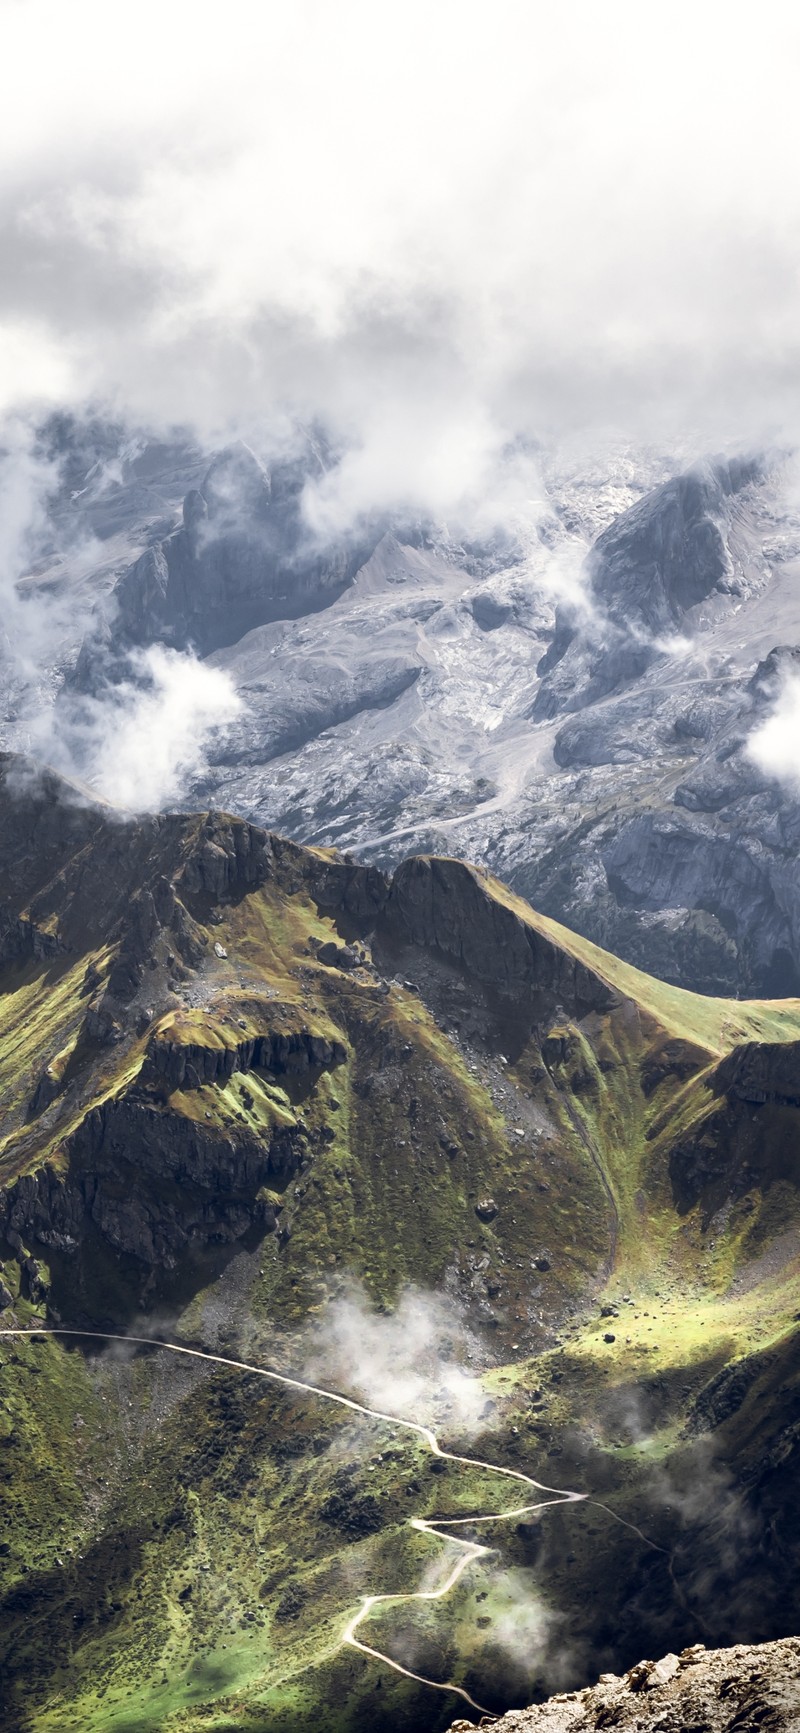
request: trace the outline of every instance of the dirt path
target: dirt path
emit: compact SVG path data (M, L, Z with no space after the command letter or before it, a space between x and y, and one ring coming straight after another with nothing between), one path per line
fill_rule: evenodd
M441 1584L433 1590L366 1595L342 1633L340 1644L355 1649L400 1674L434 1690L454 1693L480 1714L494 1717L494 1712L477 1702L463 1687L451 1682L441 1683L411 1671L389 1655L363 1642L357 1632L378 1605L441 1600L451 1591L470 1564L496 1550L474 1541L462 1539L443 1530L516 1519L556 1504L582 1502L588 1497L584 1493L546 1486L520 1470L443 1449L431 1427L371 1407L352 1398L262 1366L154 1338L97 1331L37 1327L0 1329L0 1338L56 1336L84 1340L116 1341L155 1348L257 1375L282 1386L329 1401L349 1411L415 1434L423 1440L433 1455L441 1459L485 1471L518 1482L548 1496L509 1510L447 1519L409 1518L409 1525L418 1532L430 1534L459 1549L459 1556ZM638 1530L634 1530L647 1545L654 1545Z

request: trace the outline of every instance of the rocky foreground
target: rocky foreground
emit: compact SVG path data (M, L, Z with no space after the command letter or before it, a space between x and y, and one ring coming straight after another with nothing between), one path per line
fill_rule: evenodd
M607 1727L632 1730L658 1728L660 1733L755 1733L775 1733L779 1730L800 1729L800 1639L793 1638L757 1646L742 1645L710 1652L700 1643L656 1662L643 1660L622 1676L605 1673L595 1687L569 1694L556 1695L543 1704L503 1716L494 1725L504 1733L583 1733ZM461 1719L452 1726L451 1733L467 1733L473 1724Z

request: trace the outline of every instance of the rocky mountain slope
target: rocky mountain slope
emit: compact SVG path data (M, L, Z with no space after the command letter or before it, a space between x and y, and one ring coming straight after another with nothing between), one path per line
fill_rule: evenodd
M440 1729L453 1719L452 1683L498 1712L688 1644L766 1641L799 1628L797 1527L800 1004L699 998L647 976L530 908L484 870L451 858L410 857L391 874L211 810L127 820L26 761L6 756L0 777L0 1259L0 1328L29 1330L0 1343L0 1621L8 1725L36 1733L99 1728ZM271 1387L253 1369L269 1365L397 1413L405 1399L403 1297L410 1283L432 1317L411 1412L476 1465L432 1461L426 1444L385 1420L346 1414L317 1394ZM442 1586L453 1545L412 1525L413 1517L442 1519L490 1547L442 1598L375 1606L361 1634L416 1679L341 1644L360 1595ZM166 1349L39 1334L54 1325L200 1347L227 1357L225 1366L185 1360ZM579 1495L522 1508L504 1466ZM385 1360L379 1401L369 1379Z
M119 430L65 422L47 429L47 456L62 476L21 592L25 619L41 626L7 664L0 738L12 748L35 743L40 710L56 699L56 731L81 743L81 703L141 677L127 658L150 643L193 649L230 675L242 698L241 717L212 747L210 768L187 793L187 805L217 802L300 840L351 848L387 867L412 849L452 852L480 861L549 914L665 978L707 993L782 993L798 991L798 798L754 764L747 742L771 713L800 643L799 530L790 471L779 458L714 460L677 475L650 453L618 453L599 466L532 454L530 491L543 496L467 541L432 523L374 522L332 540L313 535L303 507L307 490L336 461L315 439L269 468L242 444L216 454L128 438Z
M800 1642L792 1640L753 1647L741 1645L731 1650L707 1651L702 1643L688 1648L679 1656L668 1655L656 1662L641 1661L624 1676L606 1675L597 1686L575 1694L562 1694L539 1707L506 1715L496 1724L502 1733L585 1733L610 1726L637 1733L657 1726L664 1733L682 1733L701 1727L709 1733L743 1733L750 1729L769 1729L771 1733L793 1733L800 1725ZM456 1722L451 1733L465 1733L473 1722Z

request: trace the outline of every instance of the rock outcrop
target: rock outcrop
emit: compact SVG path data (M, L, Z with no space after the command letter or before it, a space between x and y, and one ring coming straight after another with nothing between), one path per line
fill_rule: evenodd
M656 1661L642 1661L621 1677L606 1674L596 1686L576 1693L558 1695L530 1709L508 1713L492 1724L502 1733L599 1733L600 1729L613 1728L625 1733L701 1733L796 1733L800 1726L800 1640L793 1638L757 1646L739 1645L729 1649L706 1650L701 1643ZM461 1719L453 1724L449 1733L468 1733L474 1722Z
M751 1105L776 1104L800 1107L800 1043L777 1044L767 1042L745 1044L735 1048L715 1069L714 1087L734 1099Z
M664 639L681 627L688 613L714 591L734 586L735 568L728 542L733 497L763 474L763 466L756 460L718 460L692 470L662 485L620 516L597 539L587 561L589 596L582 613L569 603L558 610L553 641L539 668L543 679L531 713L539 719L586 707L640 678L664 650Z
M75 1256L92 1228L115 1252L129 1254L143 1265L171 1269L187 1251L235 1242L257 1227L262 1233L274 1231L281 1205L258 1196L270 1182L285 1181L298 1170L309 1145L287 1127L276 1128L267 1144L247 1133L224 1136L172 1114L167 1118L146 1102L123 1101L95 1109L65 1146L68 1165L64 1173L48 1165L20 1178L0 1196L0 1234Z
M561 1002L579 1017L591 1010L607 1009L619 999L609 985L534 926L497 893L489 876L461 861L416 856L402 863L391 879L377 929L379 938L388 944L428 948L461 967L482 984L527 1005L535 1006L544 1019Z
M110 674L130 649L159 641L177 648L195 647L202 655L235 641L263 622L307 614L325 606L344 590L373 545L347 542L320 550L303 524L300 498L310 470L303 462L280 464L269 473L246 444L238 442L215 456L198 488L191 489L184 499L182 526L151 547L121 576L113 592L109 616L101 619L83 647L75 672L75 684L86 691Z

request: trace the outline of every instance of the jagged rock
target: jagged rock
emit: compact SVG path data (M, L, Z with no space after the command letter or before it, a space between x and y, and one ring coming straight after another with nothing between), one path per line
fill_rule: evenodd
M4 1281L0 1280L0 1312L8 1309L14 1302L13 1295L7 1286Z
M142 1082L163 1080L170 1090L226 1081L237 1072L260 1069L278 1074L301 1072L310 1066L333 1067L343 1063L346 1055L343 1045L306 1028L283 1032L275 1031L250 1037L233 1045L208 1046L193 1042L173 1041L162 1035L155 1036L148 1045L146 1067L142 1074ZM190 1080L190 1073L198 1080L194 1085Z
M23 1277L28 1298L32 1304L39 1305L45 1301L50 1291L50 1283L39 1262L33 1256L29 1256L24 1259L22 1266Z
M91 691L101 673L130 647L159 641L182 648L191 643L203 654L234 641L264 622L313 612L345 589L375 543L347 540L321 551L305 533L300 501L308 470L307 464L282 464L269 474L249 447L240 441L216 454L199 488L190 489L184 500L182 525L139 557L118 580L112 599L114 614L110 625L100 617L80 657L76 671L76 684Z
M30 1103L30 1116L36 1116L47 1108L56 1098L61 1087L59 1079L53 1072L52 1067L46 1067L37 1084Z
M477 625L484 631L494 631L504 624L512 614L511 603L496 598L490 591L478 591L471 599L470 605L473 617Z
M104 996L91 1002L87 1008L84 1023L85 1031L88 1039L102 1045L114 1045L121 1038L122 1032L121 1026L113 1013L111 1000Z
M770 1103L800 1107L800 1042L766 1043L747 1043L737 1047L716 1067L712 1082L716 1092L725 1093L735 1100L758 1105Z
M733 564L727 542L732 498L763 475L757 460L718 460L692 470L662 485L620 516L597 539L586 562L591 594L591 625L583 626L573 603L558 609L553 645L538 669L543 677L531 714L538 718L552 717L562 710L578 710L639 679L663 651L658 640L681 624L686 614L716 588L733 582Z
M261 1191L270 1177L283 1177L299 1169L302 1154L300 1141L289 1127L276 1127L267 1146L243 1129L235 1140L177 1117L167 1120L145 1102L122 1100L94 1109L67 1142L68 1168L63 1175L46 1166L22 1177L0 1194L0 1222L10 1243L22 1248L22 1237L75 1254L91 1223L115 1250L131 1254L143 1263L173 1265L191 1244L235 1242L248 1232L256 1218L269 1230L274 1229L278 1211ZM125 1189L120 1192L120 1173L125 1175ZM47 1293L40 1276L41 1298Z
M431 948L460 965L480 981L535 1002L542 1015L560 1001L572 1005L579 1012L609 1007L617 999L611 987L574 958L569 958L545 934L526 924L514 910L492 895L479 870L455 860L416 857L402 863L393 876L378 925L380 940Z
M800 1728L800 1639L790 1638L757 1646L739 1645L728 1649L706 1650L701 1643L657 1661L641 1661L622 1677L605 1673L596 1686L572 1693L561 1693L529 1709L507 1713L493 1723L500 1733L591 1733L611 1726L623 1733L646 1733L649 1728L667 1733L731 1733L735 1730L769 1729L769 1733L797 1733ZM474 1723L460 1719L451 1725L450 1733L470 1733Z

